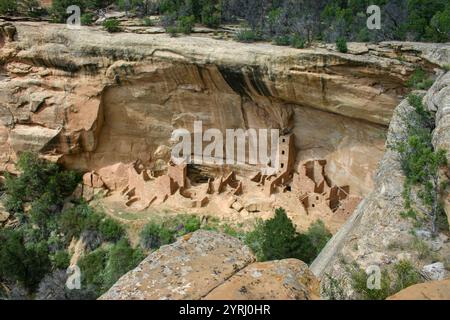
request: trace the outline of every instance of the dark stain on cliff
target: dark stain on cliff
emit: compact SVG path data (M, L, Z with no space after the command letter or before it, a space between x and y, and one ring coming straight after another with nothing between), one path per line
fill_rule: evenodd
M219 67L219 70L222 76L229 86L239 95L249 97L249 93L253 91L262 96L272 96L264 81L263 80L263 74L259 68L255 67L250 68L248 71L240 69L232 69L224 67ZM246 80L246 75L250 83L251 89Z
M219 70L222 76L227 83L232 89L233 91L242 96L248 96L248 90L245 79L244 75L240 69L232 69L226 68L219 66Z
M263 73L262 73L260 68L253 68L251 73L249 75L249 79L253 87L258 93L258 94L264 96L269 97L272 95L271 94L264 81L263 80Z

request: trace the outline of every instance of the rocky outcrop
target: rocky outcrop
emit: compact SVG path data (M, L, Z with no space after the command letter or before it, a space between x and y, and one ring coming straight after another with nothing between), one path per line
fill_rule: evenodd
M424 100L429 110L436 112L436 127L433 134L433 145L438 149L447 150L447 159L450 164L450 72L448 72L437 81L435 83L428 92ZM449 224L450 224L450 184L443 196L444 209L447 215ZM445 172L441 173L448 178L450 178L450 169Z
M109 34L94 27L71 30L63 25L29 22L4 23L0 44L0 61L3 67L0 84L0 169L12 170L18 152L30 148L71 168L92 171L122 162L127 164L139 159L145 163L155 160L155 151L171 147L171 132L180 127L191 129L194 120L202 120L205 128L276 128L293 131L296 137L297 161L318 158L328 160L328 175L339 185L348 185L360 195L366 195L373 187L371 175L383 153L384 134L394 109L404 92L404 82L418 64L429 70L437 65L448 52L445 46L426 46L426 53L410 45L384 43L380 46L372 45L351 54L342 54L330 48L295 49L260 43L246 44L192 36L173 38L165 34L147 35L127 33Z
M449 248L448 237L442 233L437 237L432 237L429 226L425 224L418 231L411 219L404 218L400 213L404 211L403 188L404 177L401 167L398 152L391 148L387 148L376 174L374 191L368 195L345 225L330 241L311 266L312 272L323 280L322 285L326 284L329 277L340 280L344 285L344 292L345 298L356 298L355 293L351 287L350 280L349 266L354 265L364 270L370 266L378 266L382 269L388 269L395 263L405 259L415 262L421 267L433 261L427 261L433 259L421 257L422 253L413 245L419 243L429 252L441 252L445 255ZM449 73L440 76L424 98L424 102L432 112L436 112L436 126L433 142L436 149L443 149L449 152L448 121ZM394 145L395 141L406 139L406 115L414 110L405 99L396 109L390 125L386 145Z
M318 282L303 262L293 259L261 263L253 263L256 259L249 249L238 240L226 235L208 231L200 230L179 239L176 243L162 247L157 251L151 254L133 270L126 274L107 292L100 299L105 300L146 299L144 300L207 299L313 299L318 297Z
M450 279L440 281L436 281L414 285L403 290L392 296L387 299L390 300L450 300Z
M306 264L296 259L285 259L287 260L274 261L251 264L244 269L238 272L225 282L210 292L205 298L207 300L304 300L319 299L319 282L309 270Z

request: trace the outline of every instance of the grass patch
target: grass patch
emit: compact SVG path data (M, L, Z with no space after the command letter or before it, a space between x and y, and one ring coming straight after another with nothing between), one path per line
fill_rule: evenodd
M421 282L421 277L418 271L409 260L401 260L394 265L391 274L386 270L381 271L381 276L378 284L376 279L377 275L375 273L370 275L368 274L362 269L355 265L354 265L347 270L350 272L352 287L360 299L365 300L384 300L390 296L408 287ZM369 284L373 284L372 289L369 289Z
M408 87L420 90L428 90L432 85L434 81L430 79L426 72L422 69L418 67L412 74L406 83Z
M248 28L243 28L236 32L235 39L240 42L249 43L250 43L262 40L262 37L259 32L253 30Z
M105 20L102 25L107 32L112 33L120 32L121 30L120 26L120 22L116 19L115 18L111 18Z

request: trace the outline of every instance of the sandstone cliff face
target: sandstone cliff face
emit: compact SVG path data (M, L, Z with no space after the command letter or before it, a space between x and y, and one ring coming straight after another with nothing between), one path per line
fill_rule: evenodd
M318 298L319 284L317 280L309 270L306 264L296 259L291 259L261 263L253 263L256 259L249 249L238 240L229 236L208 231L200 230L179 239L176 243L162 247L157 251L148 256L140 265L125 275L107 292L99 299L106 300L154 300L205 299L209 300L228 299L252 300L257 299L297 299L306 300Z
M413 245L417 236L423 242L432 254L442 260L448 259L449 246L448 237L443 234L432 238L429 226L423 226L418 231L411 220L400 216L404 210L403 189L404 176L400 166L399 155L394 149L387 149L385 153L375 176L375 189L363 201L353 215L336 235L328 244L311 266L311 270L322 279L323 286L328 283L326 275L342 280L344 287L344 298L356 298L355 293L350 284L350 275L348 267L353 264L365 270L368 266L375 265L387 270L395 263L405 259L413 261L419 269L436 258L423 258L421 252ZM436 127L433 137L433 144L436 149L445 149L450 156L449 139L449 121L450 73L442 74L422 100L430 111L436 112ZM393 145L396 139L406 139L406 127L405 123L406 115L414 110L405 99L396 109L390 125L386 145ZM450 215L447 196L446 212ZM411 230L416 230L416 235Z
M297 161L312 158L325 158L329 162L328 175L338 184L349 184L353 191L365 195L372 189L372 173L384 151L383 137L395 107L404 91L404 82L418 63L428 68L443 61L450 54L445 46L417 48L410 44L387 43L380 46L364 46L364 50L354 50L354 54L343 54L324 48L301 50L264 44L244 44L195 36L171 38L167 35L108 34L95 28L68 29L63 25L26 22L11 24L1 23L0 60L2 66L0 90L0 170L12 170L18 152L25 150L37 151L72 168L92 171L115 163L139 160L146 162L154 160L153 153L161 146L170 146L170 132L179 127L192 128L193 120L202 120L205 128L275 128L292 130L296 134Z

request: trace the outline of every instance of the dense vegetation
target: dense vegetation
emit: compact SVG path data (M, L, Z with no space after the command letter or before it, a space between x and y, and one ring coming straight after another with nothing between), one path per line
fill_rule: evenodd
M258 221L253 231L247 232L235 229L213 218L202 224L199 216L187 215L168 216L160 221L151 221L143 229L140 235L140 246L133 248L128 240L123 226L104 214L96 211L84 201L73 196L75 190L81 179L79 174L73 171L64 170L56 164L45 161L30 153L23 153L16 164L21 173L19 176L7 175L5 186L6 194L5 207L20 222L17 227L0 229L0 294L13 298L58 299L94 299L110 288L123 274L132 269L142 260L148 252L175 241L177 237L202 229L220 231L242 239L250 246L261 261L288 258L297 258L309 263L315 258L331 236L321 221L315 222L305 234L298 233L283 209L277 209L274 218L264 222ZM77 263L81 273L81 290L69 290L66 287L67 276L66 271L70 264L71 254L68 250L70 243L81 238L86 250ZM3 288L11 288L10 292L5 292Z
M67 16L66 9L69 5L79 5L83 12L91 12L115 3L119 8L143 17L153 14L163 15L163 24L169 33L189 33L195 22L209 27L216 28L225 23L242 23L246 28L244 33L238 35L238 39L253 41L261 39L272 40L277 44L297 46L303 42L308 43L315 40L343 43L343 41L364 41L402 40L421 41L446 42L450 40L450 2L446 0L319 0L160 0L154 1L133 0L54 0L50 13L56 22L64 22ZM38 15L43 13L36 0L0 0L0 14L17 14ZM381 9L381 30L369 30L366 25L368 15L366 11L369 5L378 5Z
M105 290L123 274L136 266L143 257L142 251L131 247L127 239L123 227L115 221L101 213L96 212L81 199L69 199L80 180L80 176L76 172L63 170L57 165L40 159L30 153L23 153L16 164L22 173L17 177L8 174L6 181L6 197L5 208L21 221L17 228L0 229L0 283L10 284L15 290L23 291L21 297L31 297L51 299L94 298ZM80 263L83 285L82 290L65 290L66 272L70 259L68 247L73 238L77 239L82 238L89 253ZM86 276L94 266L90 263L83 264L84 259L88 259L98 250L104 252L104 268L97 276L102 278L101 284L91 283L92 279Z
M283 36L283 43L290 42L293 36L300 37L308 42L315 40L324 40L330 42L334 42L340 38L350 40L365 41L396 40L424 40L444 42L449 40L450 24L450 3L445 0L365 0L361 1L343 0L161 0L156 8L160 13L165 15L166 23L171 24L186 16L192 17L197 22L210 27L216 27L223 23L229 22L244 21L248 28L262 37L273 39L279 39ZM367 15L366 11L369 5L379 5L381 9L382 29L372 32L366 28Z

